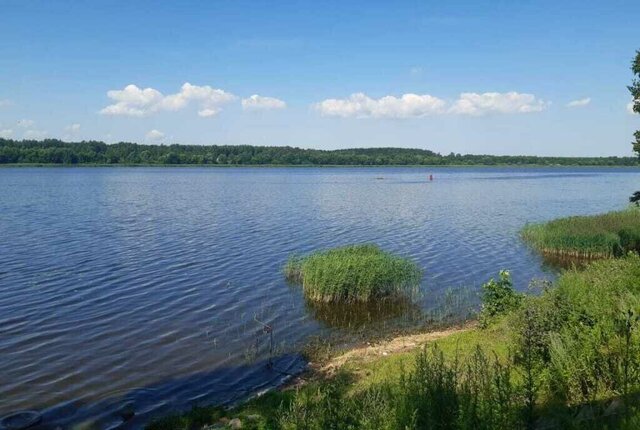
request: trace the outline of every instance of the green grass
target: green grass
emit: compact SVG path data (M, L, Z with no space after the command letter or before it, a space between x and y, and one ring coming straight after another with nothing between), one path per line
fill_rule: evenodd
M526 225L521 232L522 238L539 251L545 254L573 258L605 258L619 256L629 251L640 251L640 210L634 207L625 210L590 216L576 216L554 220L546 223Z
M382 250L376 245L366 244L348 246L317 252L301 257L291 257L284 268L285 276L292 282L301 284L305 297L313 302L365 302L370 300L386 298L410 297L417 291L422 273L415 263L408 259L396 256Z

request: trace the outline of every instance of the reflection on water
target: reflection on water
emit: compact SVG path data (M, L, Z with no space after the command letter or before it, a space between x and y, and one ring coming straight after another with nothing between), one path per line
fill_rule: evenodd
M467 301L459 298L468 290L470 302L477 304L477 288L501 269L511 269L516 287L524 290L532 277L553 278L556 268L543 266L543 260L520 242L517 231L525 224L567 215L595 213L623 207L640 180L638 169L339 168L235 169L179 168L9 168L0 170L0 332L0 417L19 410L41 410L45 427L79 422L94 417L121 424L108 398L135 399L135 428L156 411L224 399L228 383L247 393L255 393L271 373L253 362L268 358L272 347L261 332L259 321L272 327L278 357L298 350L310 337L385 327L421 325L464 314ZM376 308L327 309L307 305L299 289L288 287L281 270L290 253L301 253L353 243L375 243L386 250L412 259L425 270L419 298L410 306L393 305Z
M376 301L343 303L332 303L307 301L306 307L313 318L332 328L351 329L356 329L382 321L393 320L400 323L399 319L406 323L410 321L418 321L422 315L422 309L409 299L398 298L396 299L385 299Z
M590 258L584 257L568 256L549 254L544 254L542 257L543 261L543 265L551 270L556 271L575 269L582 269L590 263L594 261L598 260L598 258Z

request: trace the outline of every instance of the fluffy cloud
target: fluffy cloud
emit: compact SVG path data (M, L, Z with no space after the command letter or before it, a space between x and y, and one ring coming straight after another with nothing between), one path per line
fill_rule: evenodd
M572 108L573 107L582 107L587 105L591 102L591 98L587 96L587 98L580 99L571 101L570 102L566 104L566 107Z
M453 114L478 116L490 113L521 113L538 112L547 108L549 103L543 101L530 94L511 92L503 93L489 92L487 93L462 93L459 98L450 104L439 98L431 95L404 94L400 97L388 96L377 99L373 99L363 93L356 93L345 99L328 99L314 105L315 109L325 116L365 118L403 118L420 117L439 114Z
M0 137L3 138L10 138L13 134L13 130L11 129L0 129Z
M314 105L315 109L325 116L367 118L367 117L380 118L400 118L419 117L441 113L445 110L445 101L430 95L405 94L400 97L390 96L386 96L379 99L373 99L363 93L356 93L345 99L328 99Z
M478 116L491 113L524 113L539 112L547 108L549 103L536 98L534 95L530 94L514 92L501 93L494 92L480 93L462 93L458 99L454 103L449 112L455 114L471 115Z
M164 133L158 130L154 129L153 129L146 133L146 138L149 140L157 141L165 137Z
M12 104L10 100L6 99L0 99L0 108L7 107L11 105Z
M163 95L158 91L151 88L142 89L132 84L127 86L122 90L111 90L107 92L107 96L117 102L104 108L99 112L106 115L144 116L149 113L157 110L163 99Z
M236 95L208 86L200 86L184 83L178 93L165 95L153 88L140 88L133 84L127 85L123 90L109 90L106 95L115 102L102 109L100 113L106 115L119 115L137 117L141 117L161 111L178 111L193 103L199 107L198 115L204 117L213 116L220 112L223 105L236 99Z
M242 100L241 102L243 110L269 110L282 109L286 107L286 103L282 100L276 98L270 97L260 96L256 94Z

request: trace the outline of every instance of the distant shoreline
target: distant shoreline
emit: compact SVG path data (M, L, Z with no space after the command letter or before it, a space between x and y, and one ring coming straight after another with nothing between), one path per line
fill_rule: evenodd
M263 167L421 167L430 168L448 166L535 166L640 166L640 161L637 157L605 156L581 156L575 157L555 156L467 154L451 153L444 155L427 149L387 147L335 149L329 150L281 146L229 145L157 145L122 142L110 144L98 141L67 142L55 139L20 141L0 138L0 165L27 166L75 165L90 166L152 166Z
M574 168L601 168L624 169L636 169L640 168L640 162L636 165L601 165L595 164L591 165L579 164L558 164L554 165L544 164L447 164L419 165L415 164L399 165L392 164L376 165L372 165L354 164L356 165L332 164L231 164L227 165L215 164L142 164L138 163L128 164L119 163L107 164L78 163L74 164L51 163L6 163L0 164L0 168L78 168L82 167L99 168L147 168L151 167L162 168L211 168L215 169L246 168L300 168L304 169L313 168L423 168L435 169L450 168L546 168L551 169Z

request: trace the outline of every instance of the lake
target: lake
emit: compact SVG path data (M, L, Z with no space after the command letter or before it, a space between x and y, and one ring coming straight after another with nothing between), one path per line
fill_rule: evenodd
M510 269L518 289L525 290L532 279L552 279L556 271L518 240L518 231L524 224L575 214L589 214L624 208L629 195L640 187L640 170L617 168L478 168L0 168L0 417L21 410L39 410L44 426L67 425L94 419L103 428L121 428L123 418L135 413L126 428L140 427L153 416L198 404L231 403L273 386L299 371L305 365L297 350L315 336L329 336L363 328L409 324L435 312L456 292L474 292L501 269ZM425 270L421 296L411 309L360 309L338 313L306 304L298 288L287 284L281 270L289 255L322 248L371 241L388 250L413 259ZM264 325L273 328L273 340Z

